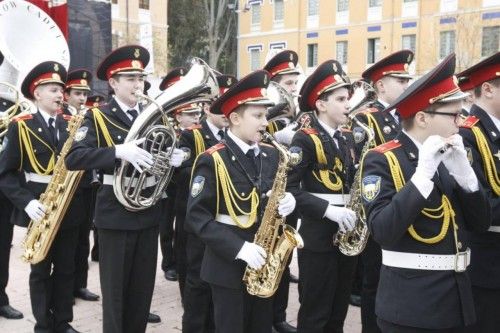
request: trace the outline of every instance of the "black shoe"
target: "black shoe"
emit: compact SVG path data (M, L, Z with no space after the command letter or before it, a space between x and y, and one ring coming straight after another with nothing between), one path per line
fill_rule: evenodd
M21 319L23 318L23 314L19 311L7 304L8 305L1 306L0 309L0 316L4 317L8 319Z
M283 322L276 323L273 325L275 330L280 333L295 333L297 332L297 328L291 325L285 321L281 321Z
M147 321L149 323L160 323L161 321L161 317L158 315L151 313L149 313Z
M164 274L166 280L171 281L176 281L178 280L177 273L175 269L168 269Z
M361 307L361 296L353 294L351 294L350 297L350 304L354 306Z
M291 283L298 283L299 281L299 277L295 275L290 272L289 277Z
M72 326L68 324L68 327L64 329L60 330L55 331L58 333L80 333L79 331L75 330Z
M86 288L79 288L74 294L74 296L83 300L90 301L97 301L99 300L99 296L91 292Z

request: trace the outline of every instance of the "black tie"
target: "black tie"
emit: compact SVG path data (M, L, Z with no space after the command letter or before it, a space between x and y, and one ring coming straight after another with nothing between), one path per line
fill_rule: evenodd
M396 110L394 114L394 118L395 118L397 123L399 124L400 122L400 118L401 120L399 112Z
M341 147L340 146L341 138L340 130L339 132L338 130L334 132L333 138L337 140L337 148Z
M58 145L57 132L54 125L55 121L55 119L53 118L49 118L48 122L49 124L48 128L52 138L53 142L56 146Z
M131 109L126 112L131 116L132 116L132 121L133 123L138 116L138 111L134 109Z
M218 131L218 134L221 140L224 139L224 132L222 129ZM253 152L253 149L252 150Z
M255 173L259 172L258 171L257 162L257 158L255 154L254 149L249 149L246 154L250 162L250 163L254 169Z

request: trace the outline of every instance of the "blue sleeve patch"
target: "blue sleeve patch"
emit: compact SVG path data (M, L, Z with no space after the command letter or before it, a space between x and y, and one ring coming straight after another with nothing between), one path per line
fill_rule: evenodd
M205 182L205 177L201 176L196 176L193 181L191 189L191 196L194 198L200 194L203 189Z
M381 186L381 177L379 176L370 175L365 177L364 177L361 184L362 188L361 190L363 199L367 202L371 202L372 201L379 195Z

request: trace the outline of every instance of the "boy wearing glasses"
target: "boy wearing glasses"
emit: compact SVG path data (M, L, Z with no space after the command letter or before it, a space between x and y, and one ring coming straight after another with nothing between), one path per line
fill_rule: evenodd
M451 332L474 323L475 317L470 280L466 269L470 262L470 251L465 243L465 230L485 231L489 227L491 215L488 201L468 160L462 140L458 133L462 100L466 95L459 90L454 74L456 56L452 54L430 72L410 86L387 110L398 109L402 119L403 130L395 139L368 152L362 163L361 192L367 216L367 223L373 238L382 247L382 263L375 310L378 325L383 332Z

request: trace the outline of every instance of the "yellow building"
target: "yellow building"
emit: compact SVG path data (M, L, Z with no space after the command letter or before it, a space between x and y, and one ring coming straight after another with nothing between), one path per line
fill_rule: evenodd
M144 46L151 53L151 60L146 70L153 73L151 79L154 88L160 75L164 75L167 70L167 32L168 30L167 17L168 0L111 0L112 22L112 49L128 44L138 44Z
M335 59L342 63L351 78L359 78L362 72L378 60L398 50L405 48L413 50L417 56L412 66L414 72L418 75L425 73L451 52L457 52L457 71L464 69L484 57L499 51L500 29L500 0L239 0L237 13L239 18L238 47L238 73L241 77L255 69L262 68L274 49L294 49L299 55L299 63L307 75L319 64L328 59Z

